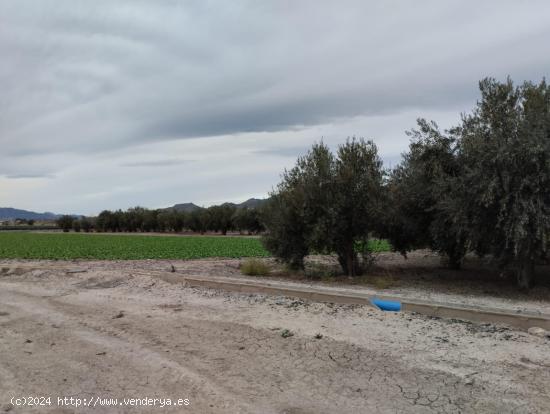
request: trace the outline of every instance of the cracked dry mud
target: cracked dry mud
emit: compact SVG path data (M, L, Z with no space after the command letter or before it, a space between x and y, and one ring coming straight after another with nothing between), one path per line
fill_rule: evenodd
M471 324L459 321L432 319L418 315L384 313L368 307L308 303L288 298L242 295L170 285L147 274L145 267L117 264L86 265L87 272L68 273L59 269L60 264L41 263L36 270L18 268L13 260L0 276L0 412L163 412L218 413L550 413L550 341L502 326ZM7 405L9 398L15 395L139 398L149 397L189 398L191 406L177 409L125 408L41 408L34 411ZM287 338L281 336L282 329L289 329L294 335Z

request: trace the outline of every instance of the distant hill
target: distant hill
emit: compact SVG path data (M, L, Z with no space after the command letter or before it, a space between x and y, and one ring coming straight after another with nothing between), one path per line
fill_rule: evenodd
M257 208L261 206L266 203L269 199L261 199L251 198L241 203L236 205L237 208Z
M180 203L182 204L177 204L172 207L168 208L179 212L191 212L202 208L198 206L193 203Z
M25 210L10 208L0 208L0 220L11 220L19 218L29 220L54 220L61 216L50 212L40 213Z
M238 208L256 208L260 206L265 203L268 199L261 199L251 198L238 204L227 202L222 205L229 205ZM166 209L167 210L174 210L180 212L190 212L203 208L193 203L180 203Z

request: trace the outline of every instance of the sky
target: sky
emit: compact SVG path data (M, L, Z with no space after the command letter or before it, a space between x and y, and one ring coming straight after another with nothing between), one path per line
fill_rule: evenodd
M334 149L352 135L374 140L387 167L395 166L410 142L405 132L415 127L417 117L432 119L445 129L459 123L461 113L471 112L478 98L478 81L489 75L503 81L508 75L516 82L539 81L550 73L550 1L401 0L359 1L253 0L247 1L103 0L0 0L0 207L92 215L106 209L124 209L135 206L157 208L190 201L206 206L227 201L240 202L252 197L266 197L288 167L315 142L322 140Z

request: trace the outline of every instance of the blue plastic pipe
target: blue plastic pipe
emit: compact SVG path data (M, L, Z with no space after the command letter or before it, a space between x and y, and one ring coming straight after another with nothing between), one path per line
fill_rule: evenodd
M397 301L393 301L383 300L375 298L373 298L372 300L371 298L371 303L376 306L380 309L384 311L392 311L396 312L401 310L401 303Z

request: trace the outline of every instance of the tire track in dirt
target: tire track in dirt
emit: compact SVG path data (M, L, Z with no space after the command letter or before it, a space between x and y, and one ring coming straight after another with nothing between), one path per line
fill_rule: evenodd
M139 397L152 396L178 398L189 398L197 405L186 412L234 412L251 413L256 412L220 388L214 387L211 381L183 365L150 348L139 345L138 341L129 340L112 328L93 323L82 308L64 304L54 297L39 297L14 290L9 290L2 286L1 303L11 309L10 315L18 315L10 321L3 323L4 336L10 336L21 344L31 340L24 337L36 338L31 342L35 356L29 350L27 356L19 357L19 364L12 363L2 369L6 374L3 378L9 377L19 385L19 390L13 389L9 393L29 393L29 386L35 386L35 395L43 395L57 372L67 377L65 371L73 373L73 385L67 389L66 378L61 379L62 389L56 388L49 391L49 395L88 396ZM29 371L33 370L33 362L43 358L55 360L55 364L39 366L41 372L29 383L29 375L21 378L20 365L28 367ZM103 310L94 309L90 311L106 316L107 305ZM14 356L9 347L2 343L5 353ZM57 331L53 335L40 332L49 328ZM1 391L10 390L10 386L3 386ZM22 328L24 323L31 326L26 329ZM134 410L128 409L119 412L130 412ZM75 384L75 380L81 381L80 385ZM86 372L86 379L80 374Z

